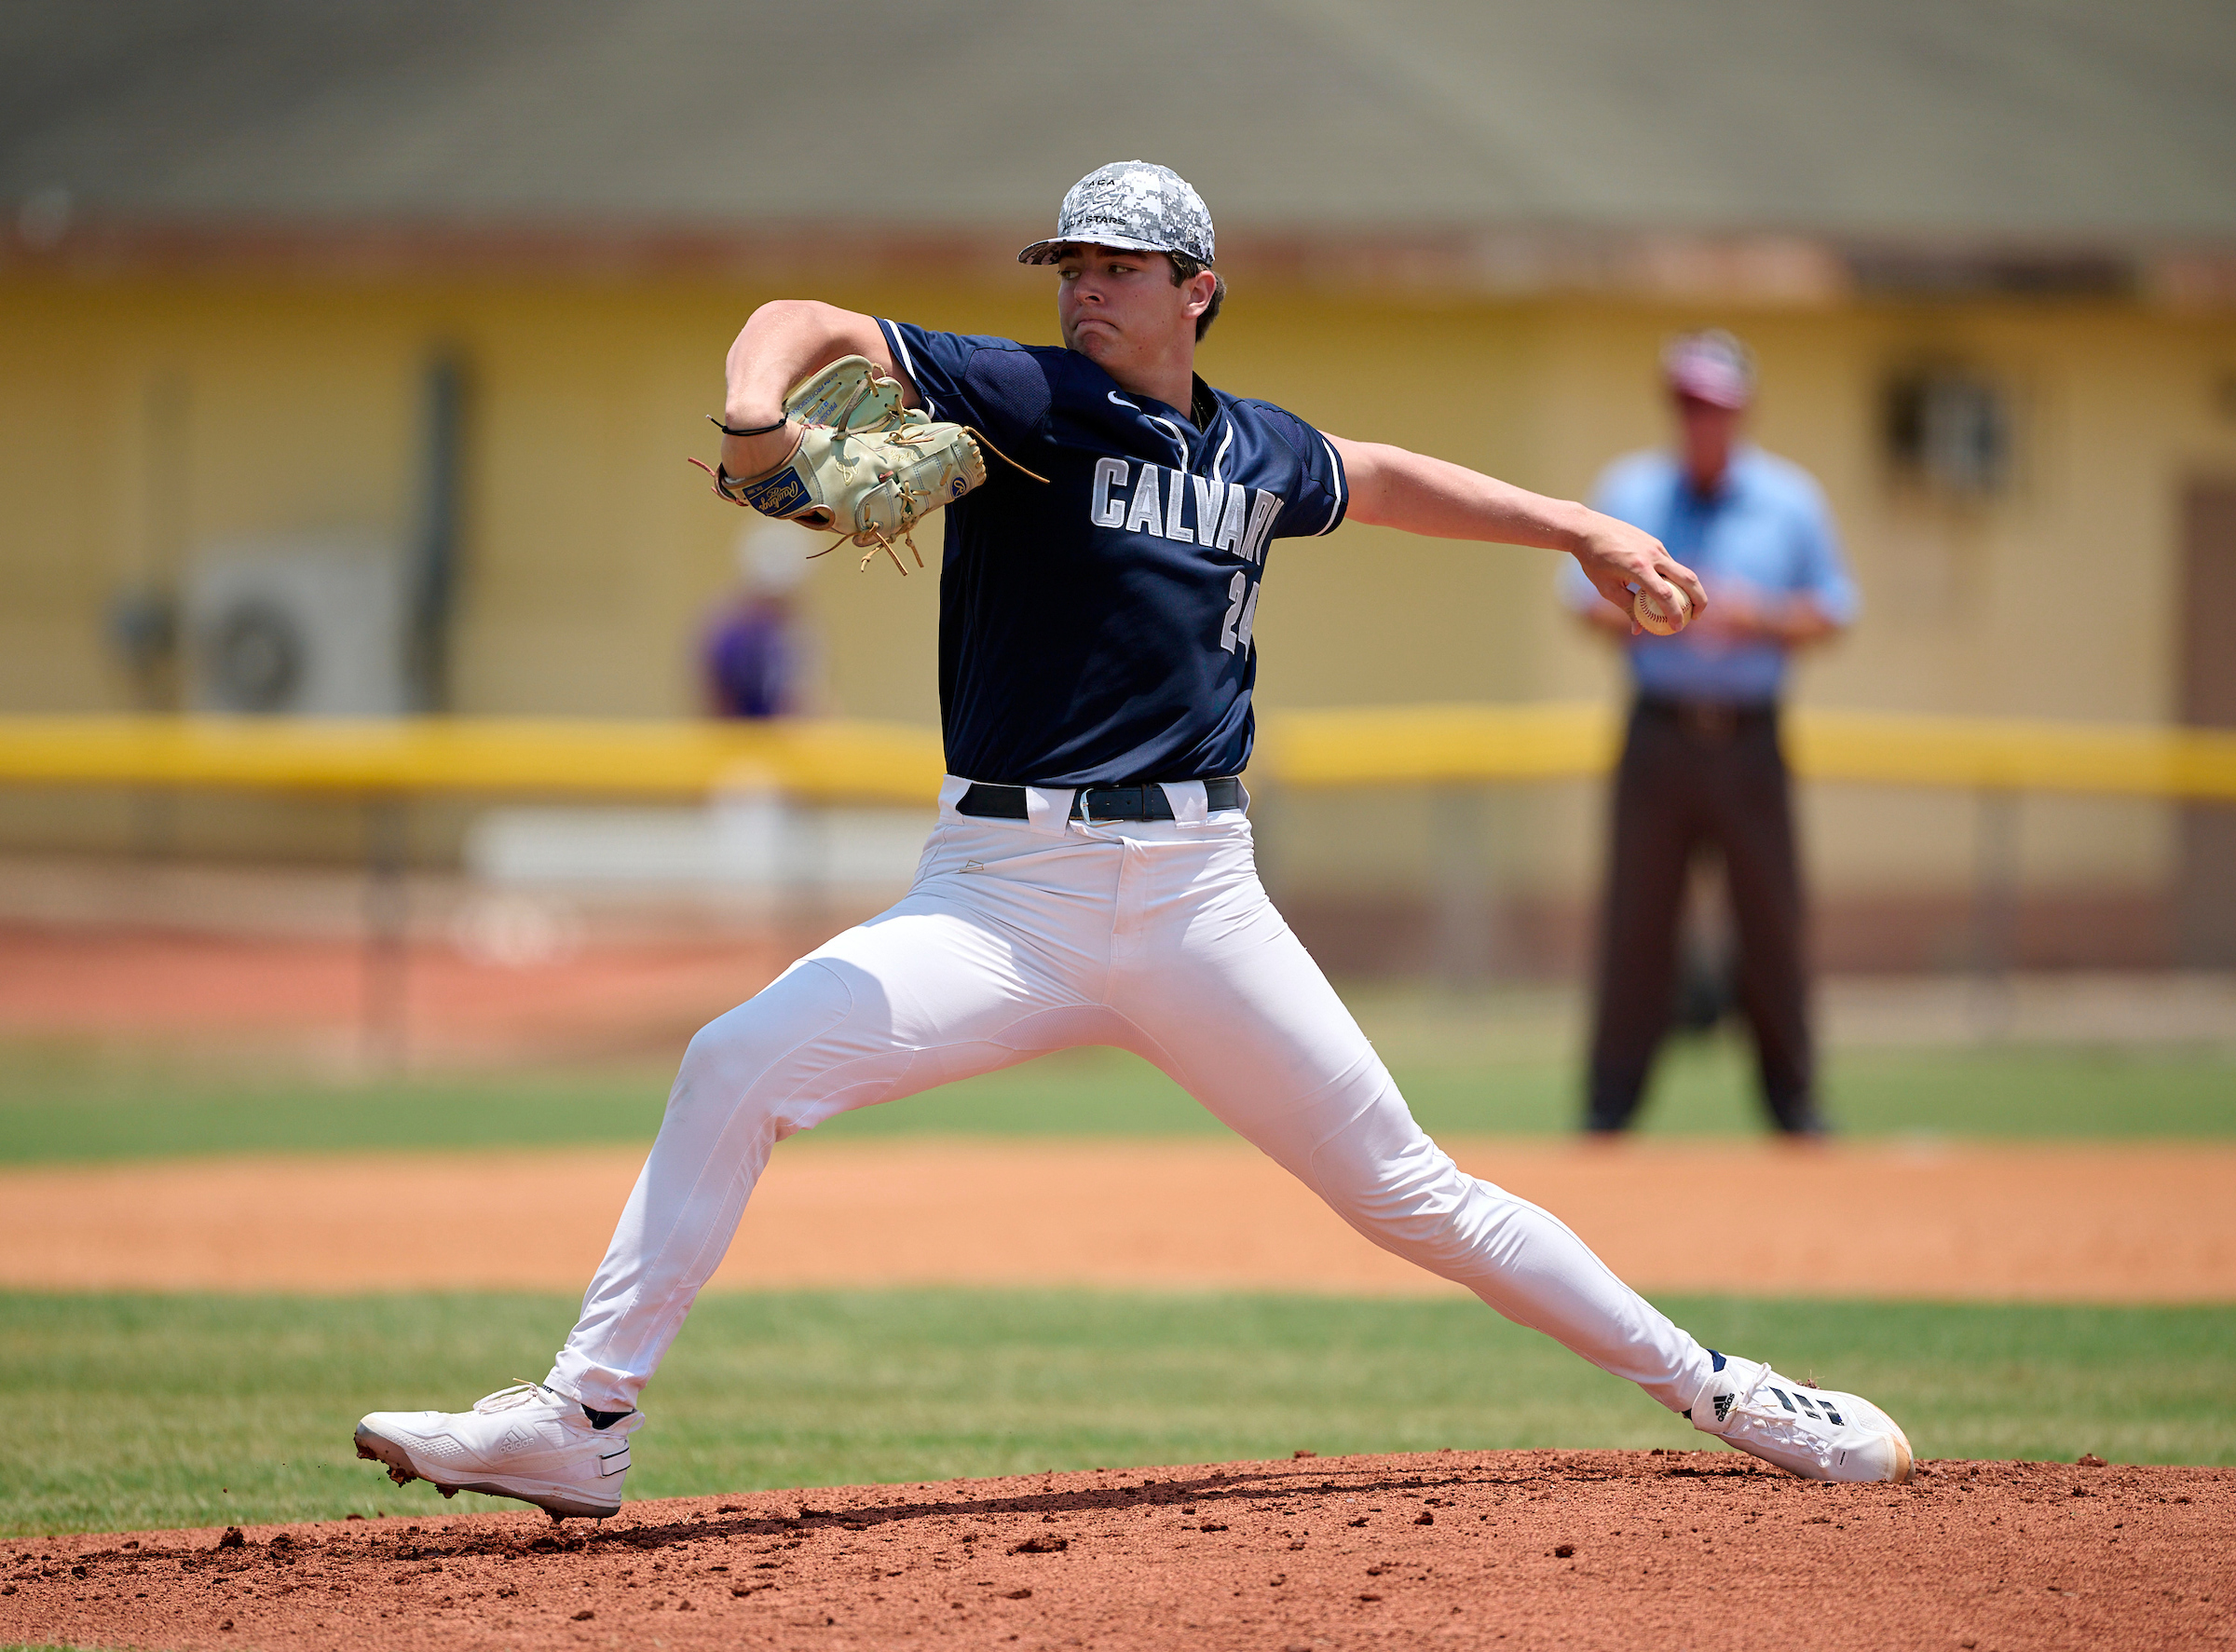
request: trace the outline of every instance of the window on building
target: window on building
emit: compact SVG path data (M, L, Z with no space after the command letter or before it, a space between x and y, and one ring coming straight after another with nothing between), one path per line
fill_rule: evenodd
M1983 375L1963 369L1937 368L1902 373L1889 381L1885 400L1884 433L1888 457L1897 473L1938 491L1961 497L1982 497L1999 491L2009 477L2011 441L2009 411L2004 394Z

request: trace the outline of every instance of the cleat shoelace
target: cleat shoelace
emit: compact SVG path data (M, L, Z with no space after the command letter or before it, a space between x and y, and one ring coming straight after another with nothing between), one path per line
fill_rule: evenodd
M487 1414L533 1403L539 1398L553 1403L559 1403L559 1397L540 1384L525 1379L517 1379L513 1385L486 1396L475 1402L472 1409L475 1413Z
M1778 1443L1799 1447L1821 1460L1829 1442L1821 1429L1838 1419L1838 1413L1827 1404L1820 1414L1812 1414L1787 1401L1779 1404L1768 1398L1758 1398L1758 1391L1769 1386L1775 1395L1771 1368L1765 1363L1758 1365L1755 1376L1733 1396L1727 1415L1732 1426L1725 1428L1727 1435L1743 1417L1752 1434L1768 1437Z

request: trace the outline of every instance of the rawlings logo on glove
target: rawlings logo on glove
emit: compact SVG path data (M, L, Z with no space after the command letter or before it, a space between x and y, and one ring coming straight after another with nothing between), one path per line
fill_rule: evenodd
M902 387L865 357L850 354L803 379L784 399L787 419L803 427L792 452L783 463L757 476L737 479L713 469L716 493L769 515L837 533L867 552L861 565L865 568L881 548L906 575L893 541L906 540L920 567L924 566L911 532L924 517L986 482L986 469L977 440L966 427L931 420L923 411L901 406Z

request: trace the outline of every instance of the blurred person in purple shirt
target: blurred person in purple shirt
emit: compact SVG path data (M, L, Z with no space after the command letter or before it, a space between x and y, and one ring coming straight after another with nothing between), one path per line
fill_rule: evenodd
M795 714L799 710L807 644L798 609L796 593L808 569L811 537L789 524L770 523L746 528L735 548L741 583L710 622L702 640L701 662L708 712L720 717L764 718Z
M1671 340L1661 362L1679 429L1675 450L1634 453L1609 465L1595 488L1593 507L1658 536L1672 557L1699 572L1711 602L1702 618L1672 637L1638 634L1584 581L1566 581L1562 593L1581 620L1624 647L1636 690L1615 787L1609 864L1600 940L1585 1127L1593 1133L1619 1133L1633 1121L1656 1055L1679 1009L1680 923L1692 865L1705 855L1720 859L1738 946L1731 990L1753 1031L1763 1100L1777 1129L1799 1137L1822 1133L1809 1020L1804 900L1777 715L1791 654L1835 635L1854 621L1858 599L1822 491L1806 471L1738 439L1756 385L1752 356L1730 334L1713 329Z

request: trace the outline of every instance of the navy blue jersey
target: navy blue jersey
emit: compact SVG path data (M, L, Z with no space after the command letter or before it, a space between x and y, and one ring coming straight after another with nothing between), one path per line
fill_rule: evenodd
M1218 408L1206 430L1155 399L1125 393L1101 367L1072 350L879 321L889 345L934 418L973 426L1046 485L988 455L988 483L947 509L940 616L940 689L948 770L971 780L1048 786L1205 779L1241 772L1251 753L1254 611L1271 539L1329 533L1343 521L1346 497L1342 462L1322 434L1277 406L1212 391Z

